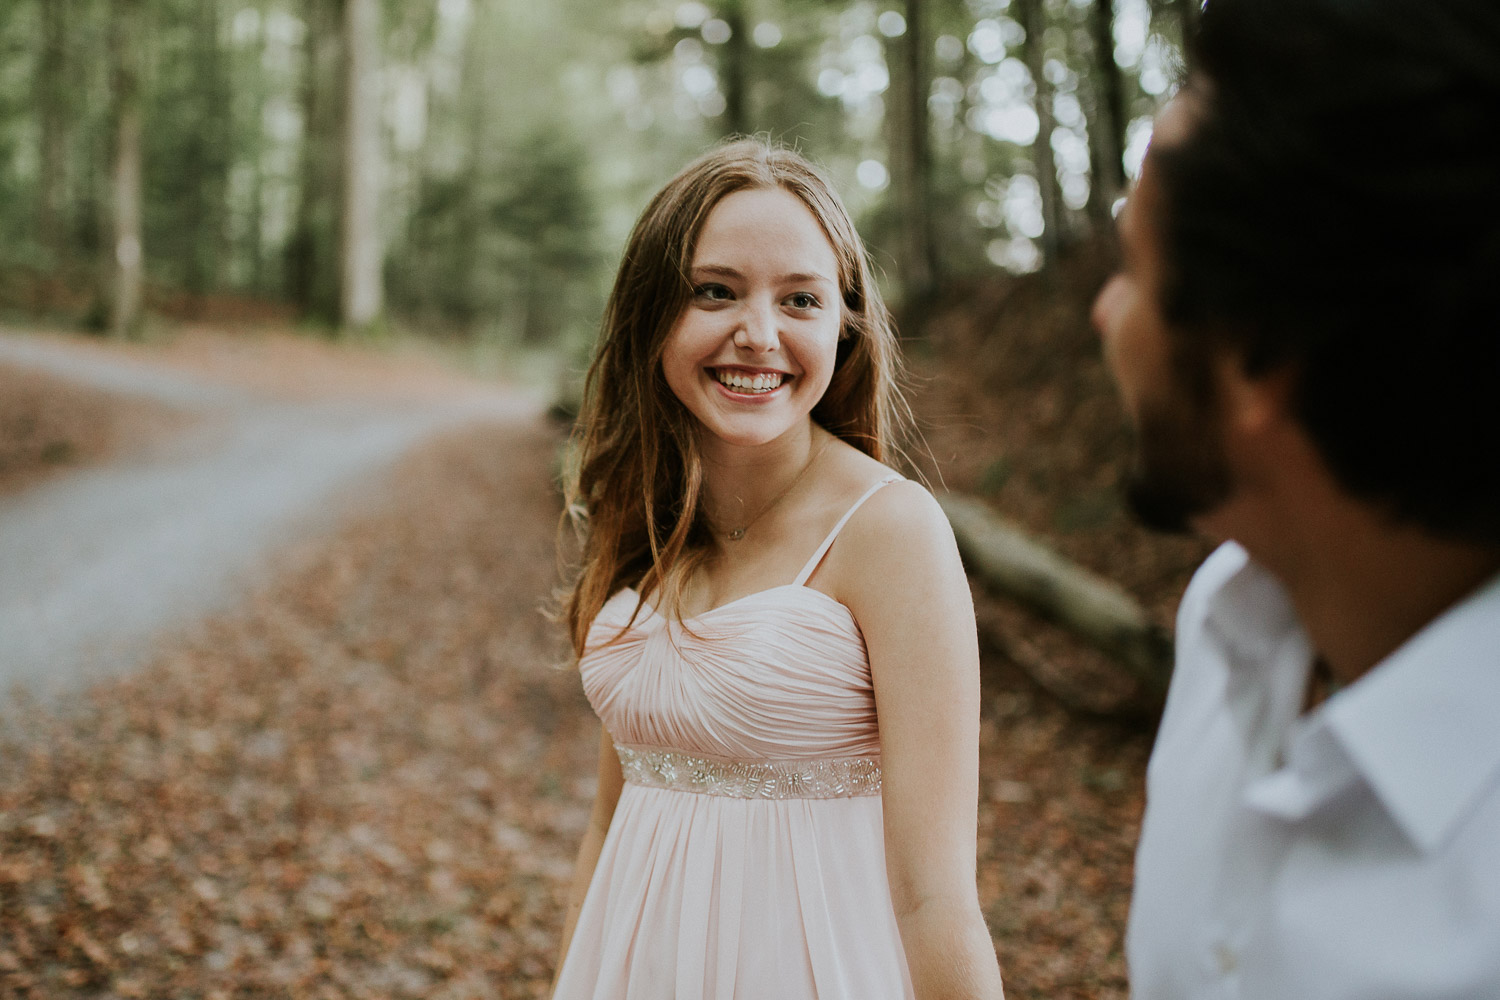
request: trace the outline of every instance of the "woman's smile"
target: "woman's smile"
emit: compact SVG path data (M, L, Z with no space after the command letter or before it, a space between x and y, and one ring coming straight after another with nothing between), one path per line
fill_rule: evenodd
M768 396L789 383L792 377L788 374L775 370L760 371L736 367L712 367L707 370L731 397L742 397L758 398Z

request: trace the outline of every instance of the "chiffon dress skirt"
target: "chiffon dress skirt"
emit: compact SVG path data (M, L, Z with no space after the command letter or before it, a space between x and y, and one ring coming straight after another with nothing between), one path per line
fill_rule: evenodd
M861 634L848 607L804 584L856 508L891 478L876 484L848 510L792 583L747 596L683 622L670 622L628 589L613 596L594 621L580 668L587 697L616 741L625 783L559 977L554 1000L900 1000L913 996L886 877L881 807L879 737L869 665Z

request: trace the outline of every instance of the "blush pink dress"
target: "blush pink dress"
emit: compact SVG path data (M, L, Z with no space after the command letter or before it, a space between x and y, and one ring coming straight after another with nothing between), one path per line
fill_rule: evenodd
M844 514L792 583L748 595L681 623L669 621L628 589L614 596L597 615L580 668L588 699L616 741L625 782L558 981L554 1000L903 1000L913 995L886 877L880 790L880 743L870 670L861 633L848 607L804 585L854 511L893 476L874 485ZM622 637L617 637L640 603L640 613Z

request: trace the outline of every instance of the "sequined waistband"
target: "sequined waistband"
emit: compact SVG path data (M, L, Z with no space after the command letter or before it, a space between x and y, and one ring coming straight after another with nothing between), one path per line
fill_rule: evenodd
M881 771L879 757L848 757L806 760L748 762L716 760L669 750L616 745L625 781L633 784L735 798L756 799L819 799L880 795Z

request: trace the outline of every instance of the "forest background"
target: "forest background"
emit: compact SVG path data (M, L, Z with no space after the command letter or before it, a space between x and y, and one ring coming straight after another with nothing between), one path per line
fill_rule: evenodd
M269 321L343 337L439 343L472 370L549 382L564 412L574 405L618 252L645 199L684 162L724 136L753 133L801 149L828 168L862 228L918 369L934 383L914 461L929 480L994 500L1010 482L1012 517L1085 530L1122 520L1112 476L1128 446L1120 417L1105 400L1085 307L1112 260L1112 219L1149 143L1151 113L1182 72L1181 40L1196 18L1196 0L772 0L517 3L509 0L17 0L0 12L0 227L0 306L129 339L147 337L152 320ZM972 567L991 585L1065 622L1159 694L1169 665L1164 633L1126 592L1142 547L1119 535L1133 554L1083 554L1103 579L1081 578L1023 536L949 509ZM1180 567L1148 569L1175 588Z
M416 343L482 378L537 384L565 410L575 396L622 243L648 196L685 162L723 136L754 133L797 147L827 168L857 219L904 333L921 433L911 458L935 488L975 500L981 521L964 532L986 645L980 888L1013 997L1124 997L1121 938L1144 763L1167 663L1160 648L1201 543L1149 537L1128 521L1115 488L1130 446L1086 312L1114 257L1112 217L1146 150L1152 113L1181 73L1181 39L1197 14L1196 0L555 0L10 0L0 9L0 320L16 328L79 332L113 345L170 346L204 330L255 343L268 336L391 353ZM536 995L545 990L567 861L587 799L590 740L575 683L529 673L554 653L534 605L552 584L553 432L448 443L402 472L432 487L420 529L411 501L352 526L334 554L162 667L93 693L100 711L128 713L105 726L87 712L0 763L0 983L22 995ZM470 622L469 650L524 631L521 653L458 655L475 676L411 667L412 637L438 620ZM290 716L285 758L231 751L245 706L273 691ZM1016 561L1072 582L1094 630L1014 586ZM371 661L388 662L361 720L317 714L335 675L370 679ZM131 807L143 794L190 822L127 833L77 817ZM275 822L251 832L210 790L229 779L262 787ZM306 776L355 770L351 809L389 791L390 828L339 812L341 799ZM425 723L478 711L450 769L437 768ZM38 423L22 393L0 401L0 467L16 428ZM387 769L350 757L339 727L382 734ZM338 638L278 659L288 618ZM487 503L523 504L506 550L487 527ZM66 466L89 448L33 438L37 466ZM334 597L350 586L376 637L356 636ZM275 365L303 365L313 355L274 348ZM999 582L983 569L985 544L1000 552ZM419 762L425 805L404 800ZM483 837L444 829L482 815ZM1146 649L1116 641L1122 615Z
M577 356L590 341L620 245L649 193L707 144L729 134L761 134L801 149L827 167L855 213L899 304L923 303L942 283L995 270L1028 273L1109 224L1112 209L1143 155L1152 110L1178 74L1178 40L1192 0L725 0L719 3L449 0L13 0L0 11L0 228L0 290L9 306L52 311L126 334L137 329L145 305L175 315L211 309L210 296L286 303L307 321L363 329L382 322L502 348L522 346Z

